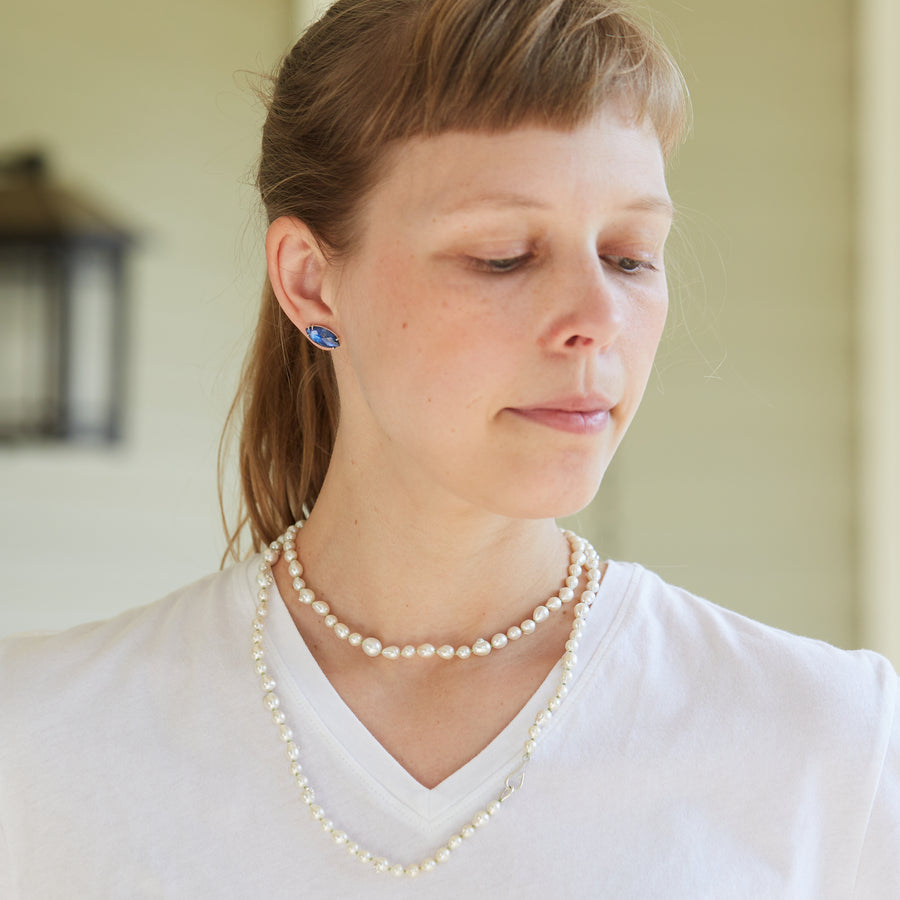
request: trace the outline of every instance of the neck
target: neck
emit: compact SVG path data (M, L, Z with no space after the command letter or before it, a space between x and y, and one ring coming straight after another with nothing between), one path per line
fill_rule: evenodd
M428 504L409 492L353 484L354 479L337 478L330 472L308 521L296 541L306 580L318 596L330 603L343 621L390 640L415 644L434 640L464 642L476 635L503 630L558 590L566 574L568 547L553 519L513 519L477 512L457 502L432 497Z

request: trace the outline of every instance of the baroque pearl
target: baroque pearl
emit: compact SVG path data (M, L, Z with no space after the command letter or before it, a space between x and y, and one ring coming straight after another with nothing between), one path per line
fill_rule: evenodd
M426 642L416 647L405 644L395 657L392 652L385 657L390 659L429 659L435 657L446 660L488 656L492 650L500 650L524 636L535 633L537 625L547 620L552 612L558 611L575 597L574 592L586 567L596 556L591 557L587 552L588 543L570 531L562 530L570 546L569 563L564 584L556 594L535 608L530 618L517 625L512 625L504 632L498 632L490 638L480 637L471 643L456 648L450 643ZM258 574L257 579L263 593L272 580L271 567L282 552L288 563L288 570L299 602L310 607L334 633L336 637L354 647L360 647L370 659L385 654L381 652L370 652L375 645L340 621L325 601L318 600L301 575L305 571L297 555L294 539L303 523L298 523L289 528L281 538L268 546L264 560L269 567L268 575ZM589 572L599 574L598 563L590 566Z

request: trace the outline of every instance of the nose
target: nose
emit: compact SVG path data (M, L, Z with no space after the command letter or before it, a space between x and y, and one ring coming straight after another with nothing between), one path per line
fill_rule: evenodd
M578 352L601 353L608 351L625 325L627 299L622 287L605 267L601 259L592 253L590 258L582 259L577 266L570 266L566 275L558 280L553 290L559 302L553 303L554 315L545 334L547 345L561 352Z

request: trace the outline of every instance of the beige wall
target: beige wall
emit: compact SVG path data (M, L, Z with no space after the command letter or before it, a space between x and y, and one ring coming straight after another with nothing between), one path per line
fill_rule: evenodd
M578 522L611 555L641 560L669 579L763 620L850 646L862 635L858 464L859 380L853 300L857 287L855 170L857 105L851 92L855 22L850 0L763 0L755 4L658 0L654 21L676 41L694 96L696 130L674 165L670 179L683 233L672 248L673 306L668 333L643 409L595 504ZM0 603L0 633L26 627L57 627L149 600L216 566L221 545L215 509L214 462L217 436L253 313L261 267L251 191L242 185L255 155L260 112L237 71L267 69L316 0L179 4L168 0L142 8L142 19L109 0L53 1L32 9L23 3L6 14L0 37L0 119L4 143L39 139L55 150L61 173L95 190L146 236L136 256L131 439L124 448L106 453L84 451L0 452L0 494L3 498L0 553L7 591Z
M288 42L288 8L284 0L117 3L112 0L6 4L0 35L0 148L38 144L49 150L60 177L96 195L137 231L142 241L134 255L128 441L106 453L88 449L0 449L0 561L4 587L0 604L0 632L67 625L150 600L216 567L222 549L215 500L216 442L254 310L263 272L257 253L258 226L249 182L262 112L241 70L267 71Z

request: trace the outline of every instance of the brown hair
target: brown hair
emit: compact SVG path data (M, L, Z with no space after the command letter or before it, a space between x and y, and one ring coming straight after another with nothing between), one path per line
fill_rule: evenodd
M338 0L306 32L283 61L274 81L263 133L258 184L269 222L281 216L297 217L308 225L326 253L336 258L353 250L355 213L378 177L389 145L402 139L454 130L507 130L527 123L569 129L585 121L610 97L625 99L636 120L649 118L667 158L684 133L687 115L686 91L677 65L649 28L614 0ZM267 279L258 325L220 446L220 478L229 429L241 413L239 455L242 501L237 523L228 533L226 555L239 556L239 535L248 526L253 550L272 540L315 503L329 463L339 416L336 382L329 354L314 348L282 312Z

